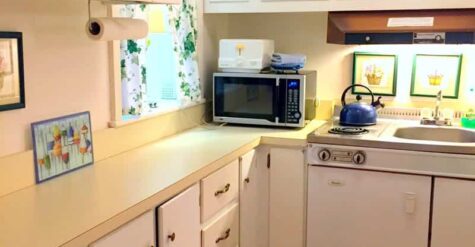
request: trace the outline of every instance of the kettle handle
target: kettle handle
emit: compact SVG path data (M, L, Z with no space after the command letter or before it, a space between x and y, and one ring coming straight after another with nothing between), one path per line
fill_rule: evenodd
M374 99L374 95L370 88L364 85L360 84L354 84L345 89L345 90L342 95L341 100L342 106L345 106L346 104L346 95L349 90L355 87L362 87L368 90L372 98L371 103L371 105L373 105L375 101Z

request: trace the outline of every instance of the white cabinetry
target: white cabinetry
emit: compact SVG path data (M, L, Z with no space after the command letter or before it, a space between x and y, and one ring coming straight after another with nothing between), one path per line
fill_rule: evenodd
M428 246L431 189L431 177L355 170L312 166L309 170L308 201L309 199L308 212L307 246L340 246L363 247L424 247ZM450 244L443 246L459 246Z
M373 1L375 0L205 0L205 13L251 13L280 12L299 12L322 11L354 11L377 10L394 10L417 9L437 9L460 8L475 8L475 1L465 0L437 1L439 0L424 0L418 1L416 5L413 0Z
M239 244L239 207L237 203L234 203L231 207L227 209L215 219L207 226L203 228L202 235L202 247L237 247Z
M272 148L270 152L270 172L269 229L269 246L274 247L304 247L305 229L306 187L306 166L304 158L304 153L302 149L294 149Z
M201 211L202 213L201 218L203 223L210 219L214 215L225 206L238 198L239 192L239 161L236 160L225 167L205 178L201 182L201 204L202 206Z
M436 178L434 188L433 216L432 231L432 247L446 247L450 246L463 247L471 247L475 246L475 195L475 181L440 178Z
M90 245L90 247L112 247L110 246L119 247L148 247L155 246L155 219L153 210L151 210L128 223L122 226L118 229L95 242Z
M240 192L240 223L241 227L240 240L240 247L268 247L269 245L269 185L269 169L267 166L270 149L266 146L262 146L246 154L241 157Z
M158 208L158 238L160 247L186 246L187 247L200 247L201 242L200 235L201 226L200 223L200 209L199 200L200 194L199 185L197 184L169 201ZM128 247L136 247L133 245L128 245Z
M202 247L235 247L239 246L240 227L239 220L239 160L235 160L223 168L201 180L201 197L202 213L201 218L202 226L201 235Z

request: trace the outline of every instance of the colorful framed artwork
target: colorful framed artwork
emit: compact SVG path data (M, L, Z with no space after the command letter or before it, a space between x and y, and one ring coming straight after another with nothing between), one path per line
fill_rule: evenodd
M462 54L454 55L436 55L418 54L414 56L411 89L411 96L428 97L435 97L441 89L444 98L448 98L457 99L459 96L460 81L462 62Z
M57 118L34 123L31 124L32 129L34 152L34 160L35 166L36 182L39 183L86 166L94 163L90 115L89 111L75 114Z
M23 56L23 52L22 33L16 32L0 32L0 111L3 111L17 109L25 107L24 79Z
M397 86L397 75L398 59L397 55L391 54L368 53L364 52L355 52L354 55L353 78L353 84L361 84L370 88L375 95L392 96L396 96ZM354 87L352 93L355 94L370 94L362 88Z

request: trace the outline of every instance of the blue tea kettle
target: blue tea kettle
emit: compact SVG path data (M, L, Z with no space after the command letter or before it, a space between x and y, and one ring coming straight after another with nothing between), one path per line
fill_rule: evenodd
M376 101L373 93L369 87L359 84L354 84L346 89L343 93L341 99L342 109L340 113L340 124L348 126L369 126L377 124L377 109L384 107L384 105L381 101L381 96ZM357 102L349 104L346 103L346 95L349 90L356 87L362 87L369 91L372 99L370 104L361 101L362 97L359 95L356 96Z

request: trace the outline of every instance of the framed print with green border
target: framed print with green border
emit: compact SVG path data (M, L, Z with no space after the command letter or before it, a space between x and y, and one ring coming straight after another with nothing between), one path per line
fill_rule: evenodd
M414 58L411 87L411 96L428 97L436 97L437 93L441 90L444 98L458 99L459 95L460 81L462 62L462 54L452 55L442 55L420 54L414 55Z
M375 95L392 96L396 96L397 84L397 75L398 59L397 55L391 54L360 52L354 52L353 80L352 83L365 85L371 89ZM352 93L355 94L370 94L363 89L358 87L354 87Z

